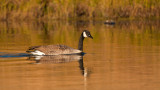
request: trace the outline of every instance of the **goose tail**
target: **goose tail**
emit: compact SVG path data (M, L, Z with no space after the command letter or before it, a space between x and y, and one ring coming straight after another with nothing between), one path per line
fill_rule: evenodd
M44 53L36 49L40 46L31 46L33 47L29 47L29 48L26 52L31 54L34 55L46 55Z

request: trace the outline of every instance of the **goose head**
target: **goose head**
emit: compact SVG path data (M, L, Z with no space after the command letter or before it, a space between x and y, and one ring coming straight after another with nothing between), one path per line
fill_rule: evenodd
M84 30L83 32L83 36L84 38L87 37L92 38L93 40L93 38L88 30Z

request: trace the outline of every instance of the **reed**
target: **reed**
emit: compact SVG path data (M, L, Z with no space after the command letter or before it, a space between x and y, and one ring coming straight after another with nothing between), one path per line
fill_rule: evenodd
M127 18L131 19L140 18L144 19L149 18L159 18L160 16L160 1L158 0L124 0L120 1L116 0L1 0L0 5L0 19L3 20L14 20L14 19L18 20L43 19L47 20L58 19L86 19L109 18Z

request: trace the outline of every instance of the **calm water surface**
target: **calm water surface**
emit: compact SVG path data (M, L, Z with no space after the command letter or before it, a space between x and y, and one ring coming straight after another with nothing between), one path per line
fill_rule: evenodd
M93 40L88 38L84 40L84 52L88 53L83 56L59 56L43 57L39 60L34 60L34 58L24 57L20 57L0 58L0 90L66 90L128 90L160 90L160 21L146 21L142 22L138 21L128 22L123 21L121 22L117 22L115 26L110 26L104 25L102 21L82 21L62 22L58 21L58 22L0 22L0 55L9 54L25 53L25 50L30 46L38 45L59 44L64 44L74 48L77 48L79 36L84 29L90 30L92 35L94 38Z

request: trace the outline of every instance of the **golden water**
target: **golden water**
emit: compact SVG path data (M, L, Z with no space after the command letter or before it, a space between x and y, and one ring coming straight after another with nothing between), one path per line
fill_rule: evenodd
M29 60L28 57L6 58L0 58L0 90L108 90L152 90L159 90L160 86L160 25L159 21L131 22L119 22L114 26L109 26L105 25L100 21L92 22L94 21L81 21L63 22L57 21L59 22L51 22L47 23L43 22L34 22L26 23L22 22L18 23L16 22L12 23L0 22L0 53L4 52L7 53L25 53L25 50L30 46L39 45L58 44L62 44L67 45L74 48L77 48L79 36L84 29L89 29L94 39L88 38L84 40L84 52L87 53L81 59L77 58L73 60L64 59L58 59L60 60L55 62L53 58L39 62L33 60Z

